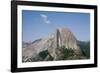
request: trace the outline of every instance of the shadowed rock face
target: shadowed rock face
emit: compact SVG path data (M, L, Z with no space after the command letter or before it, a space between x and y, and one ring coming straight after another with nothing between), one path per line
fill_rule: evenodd
M60 47L62 47L73 50L76 55L80 55L81 53L81 51L78 45L77 44L76 38L75 37L71 31L67 28L59 28L55 31L56 32L52 34L47 37L47 38L39 40L36 42L36 41L30 45L26 47L22 50L22 55L24 56L23 60L25 61L30 58L33 57L37 57L38 54L43 51L48 50L48 53L51 54L49 55L53 57L53 60L58 60L60 59L58 58L63 56L62 50L64 50Z

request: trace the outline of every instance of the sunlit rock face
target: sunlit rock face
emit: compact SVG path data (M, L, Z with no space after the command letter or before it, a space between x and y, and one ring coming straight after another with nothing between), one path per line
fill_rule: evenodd
M54 34L52 35L51 36L47 41L47 46L48 50L50 53L54 58L55 59L57 59L57 57L62 55L64 53L61 52L62 48L60 47L64 47L68 49L72 49L77 55L79 54L80 56L81 52L79 46L77 44L76 38L75 37L71 31L67 28L58 28Z
M43 51L47 50L49 54L49 56L45 57L44 61L45 60L47 60L50 55L53 59L54 60L60 60L63 58L60 58L64 56L63 52L64 50L63 51L64 48L73 50L75 54L75 56L78 55L82 54L81 53L81 51L78 45L77 46L77 41L73 33L67 28L59 28L57 29L56 29L54 33L50 34L47 38L43 39L41 39L37 40L23 49L22 52L23 58L24 56L23 61L29 60L27 59L32 58L38 57L38 54Z

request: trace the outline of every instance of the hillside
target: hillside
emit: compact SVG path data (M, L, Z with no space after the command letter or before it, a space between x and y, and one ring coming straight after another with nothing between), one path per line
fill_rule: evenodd
M23 62L29 62L42 61L46 61L61 60L72 60L81 59L85 59L89 58L89 55L86 49L90 47L87 47L87 44L84 44L84 42L77 41L77 40L71 31L67 28L57 28L59 29L55 29L57 30L46 38L44 39L40 38L42 39L38 39L32 42L32 44L28 45L30 46L24 47L26 48L22 50L23 60Z

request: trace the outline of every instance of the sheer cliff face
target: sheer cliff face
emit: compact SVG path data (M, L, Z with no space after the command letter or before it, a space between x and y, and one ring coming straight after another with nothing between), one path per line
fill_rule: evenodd
M77 41L75 37L71 31L69 29L65 28L59 28L58 31L58 36L57 34L58 38L58 41L56 41L60 43L58 43L60 47L61 46L64 46L69 49L70 49L70 48L74 50L74 51L77 50L77 54L80 50L78 44L77 46Z
M35 42L28 46L24 48L22 52L23 56L28 58L32 57L36 57L41 51L48 50L49 54L55 59L53 60L57 60L59 57L57 56L62 56L63 55L62 50L64 50L60 47L65 47L67 49L72 49L76 54L80 54L81 52L79 46L77 44L75 36L73 34L69 29L65 28L59 28L55 31L56 32L50 35L46 38L39 41Z
M62 48L60 47L64 47L68 49L71 49L78 55L82 54L81 53L81 51L78 45L77 44L76 38L75 37L71 31L69 29L65 28L58 28L54 34L48 39L46 43L49 53L56 59L57 59L57 57L62 55L63 53L62 52Z

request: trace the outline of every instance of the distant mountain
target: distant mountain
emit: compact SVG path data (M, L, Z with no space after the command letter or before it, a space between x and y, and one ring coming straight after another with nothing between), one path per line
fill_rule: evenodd
M57 30L46 38L44 39L38 39L32 42L32 44L26 47L25 46L25 50L24 48L22 52L23 58L23 62L27 62L42 61L47 61L60 60L64 60L79 59L86 59L86 57L87 56L83 55L83 53L82 49L79 48L82 47L80 42L77 42L77 40L71 31L67 28L57 28L59 29L55 29Z
M23 40L22 45L23 49L24 48L30 45L32 43L24 42Z
M41 41L43 39L38 39L34 41L31 43L33 44Z

